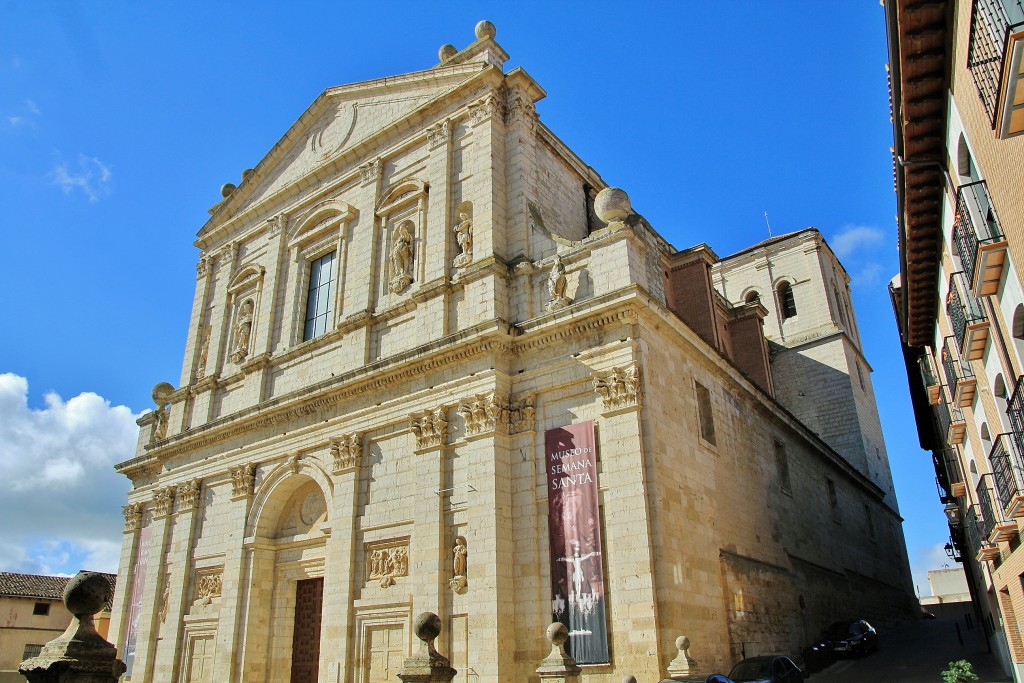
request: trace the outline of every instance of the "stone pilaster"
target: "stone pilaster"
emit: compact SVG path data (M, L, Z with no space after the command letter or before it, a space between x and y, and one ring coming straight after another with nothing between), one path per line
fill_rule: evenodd
M437 437L431 439L419 438L419 445L413 453L417 496L413 515L414 523L410 552L410 575L415 603L415 609L436 612L442 611L442 594L448 574L446 570L450 564L447 560L449 551L444 536L444 525L442 521L442 508L447 496L437 494L444 486L444 471L447 446L447 421L445 417L444 429L439 431ZM434 418L447 414L445 407L439 407L420 419L441 424Z
M213 681L235 681L235 656L243 647L245 605L249 592L246 588L249 566L249 552L245 549L243 536L252 499L254 466L247 463L231 467L231 504L224 513L226 527L235 530L226 548L222 577L222 599L216 636L216 651Z
M197 479L179 484L176 488L177 509L171 520L171 537L168 554L164 563L164 577L160 587L161 593L158 597L157 629L160 634L160 645L157 651L155 663L155 680L178 680L178 671L181 661L183 626L183 618L186 614L189 578L192 574L192 561L197 529L197 510L200 502L201 482ZM163 593L166 589L166 604Z
M240 590L243 602L242 613L248 617L245 627L237 637L236 648L228 653L229 657L241 652L241 678L215 679L222 680L260 681L265 679L270 655L270 631L269 624L259 621L259 615L268 615L272 613L272 602L275 584L275 547L262 541L246 543L245 556L245 574L247 585Z
M328 519L333 520L330 535L326 542L325 555L324 587L321 629L322 643L331 643L332 647L320 647L320 671L333 671L338 666L343 673L354 667L355 651L352 607L356 593L356 582L361 573L356 570L356 536L352 521L357 519L359 499L359 475L362 464L362 438L357 432L344 437L338 447L344 451L335 462L334 487Z
M154 669L159 633L159 614L162 589L166 574L166 560L171 528L171 515L173 511L174 495L174 486L155 490L153 498L154 512L151 535L152 547L149 554L149 566L142 596L136 647L137 654L133 663L130 681L154 681Z
M117 646L119 652L124 652L125 640L127 635L131 601L131 591L135 578L135 563L139 550L140 533L144 514L144 507L142 503L130 503L123 507L125 524L117 573L121 580L115 593L108 633L109 640Z

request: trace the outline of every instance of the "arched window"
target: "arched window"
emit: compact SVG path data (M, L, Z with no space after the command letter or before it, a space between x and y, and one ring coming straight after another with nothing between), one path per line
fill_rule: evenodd
M964 135L960 134L957 147L957 171L959 176L972 180L977 180L976 173L971 155L965 139Z
M1008 394L1003 376L1000 372L996 377L993 383L993 394L1000 421L1002 425L1001 431L1006 432L1010 431L1008 418L1006 413L1008 406Z
M982 423L980 430L980 435L984 451L986 455L991 452L992 446L992 441L989 429L987 423Z
M744 298L744 303L749 304L760 303L760 293L756 290L752 290L746 294Z
M1014 347L1017 352L1019 360L1024 364L1024 305L1018 304L1014 311L1012 322L1012 334Z
M783 320L797 316L797 310L793 293L792 288L789 282L783 281L778 285L777 290L780 311L781 311Z
M970 462L969 469L971 477L972 483L973 488L976 489L978 484L980 480L976 463L973 457Z

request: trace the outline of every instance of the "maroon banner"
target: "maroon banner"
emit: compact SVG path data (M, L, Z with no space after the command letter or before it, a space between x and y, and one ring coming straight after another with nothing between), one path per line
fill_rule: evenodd
M594 423L588 421L545 431L545 447L549 508L548 520L551 568L551 604L553 620L561 622L568 628L569 638L565 648L579 664L607 663L609 659L598 493L598 483Z

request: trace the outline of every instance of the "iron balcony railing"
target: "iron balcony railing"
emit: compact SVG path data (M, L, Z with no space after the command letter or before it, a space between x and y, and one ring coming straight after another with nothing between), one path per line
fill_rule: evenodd
M992 477L991 473L982 475L976 488L978 500L978 505L980 513L978 521L981 534L983 539L988 540L998 521L1002 521L1002 515L998 513L994 503L994 497L990 480Z
M924 388L940 385L940 381L933 367L933 362L929 353L924 353L918 358L918 363Z
M989 117L991 128L995 127L998 118L1004 60L1008 58L1007 51L1010 36L1024 26L1024 0L973 0L967 60L967 65L972 75L977 90Z
M962 361L959 356L959 352L955 349L950 348L952 345L952 338L947 338L942 354L942 362L948 386L949 386L954 397L957 395L957 389L960 384L968 380L975 381L975 375L969 362Z
M1017 445L1021 453L1024 453L1024 388L1024 374L1016 379L1013 391L1007 404L1006 413Z
M987 190L987 184L983 180L959 186L957 193L956 222L953 233L953 238L964 269L964 273L969 286L974 282L978 262L979 250L983 245L1002 241L1003 233Z
M965 284L963 272L955 272L950 276L949 285L949 293L947 299L947 311L957 342L957 347L960 352L964 353L964 340L969 325L987 320L987 318L979 300L970 294L970 288Z
M1021 458L1021 452L1012 433L998 435L989 454L993 480L1001 509L1004 513L1008 511L1012 503L1016 509L1021 496L1024 495L1024 462Z
M956 484L964 484L963 472L956 449L952 448L946 448L941 451L945 467L946 474L951 487Z
M981 521L979 518L977 506L970 506L965 517L964 524L964 530L967 541L969 551L971 555L975 554L980 549L982 544ZM988 538L986 534L983 538Z
M940 400L936 406L936 415L939 423L941 435L950 443L950 437L953 436L950 429L952 425L962 424L964 420L962 412L958 406L948 404L945 400Z

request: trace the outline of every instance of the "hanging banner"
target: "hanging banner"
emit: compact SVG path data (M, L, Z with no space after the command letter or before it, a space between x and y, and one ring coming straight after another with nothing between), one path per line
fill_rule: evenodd
M598 502L598 483L594 423L588 421L544 432L549 509L548 521L551 568L551 605L553 620L563 623L570 632L565 648L578 664L609 663L602 551Z
M122 658L126 666L125 676L131 676L136 652L137 640L139 632L139 624L142 608L144 586L146 581L152 537L152 527L148 526L142 528L139 533L136 557L133 570L133 579L130 587L129 600L129 611L127 633Z

